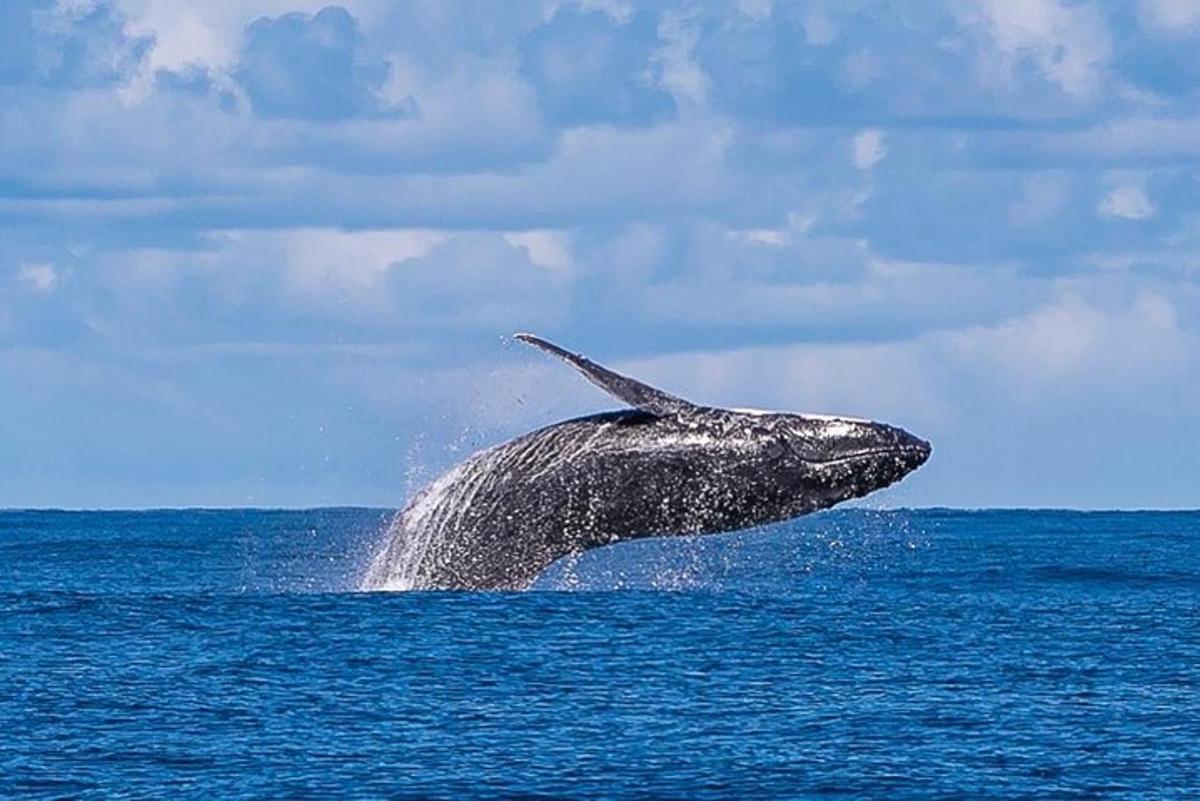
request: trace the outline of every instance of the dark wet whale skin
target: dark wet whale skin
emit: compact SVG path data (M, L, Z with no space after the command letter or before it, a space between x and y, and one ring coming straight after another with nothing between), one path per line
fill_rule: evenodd
M617 541L655 536L712 533L741 529L799 516L886 487L921 465L929 457L930 445L898 428L875 422L843 418L738 411L689 405L676 413L654 414L635 409L595 415L561 422L476 454L422 492L397 517L362 586L368 589L521 589L557 559Z

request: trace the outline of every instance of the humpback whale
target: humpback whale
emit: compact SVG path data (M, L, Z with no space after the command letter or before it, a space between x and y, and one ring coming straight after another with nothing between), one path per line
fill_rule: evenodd
M562 421L475 454L419 492L392 522L361 583L364 590L513 590L527 587L541 571L560 558L623 540L670 535L694 535L738 530L800 516L888 486L926 462L931 444L895 426L856 418L719 408L699 405L613 371L532 334L517 334L515 338L561 359L630 408Z

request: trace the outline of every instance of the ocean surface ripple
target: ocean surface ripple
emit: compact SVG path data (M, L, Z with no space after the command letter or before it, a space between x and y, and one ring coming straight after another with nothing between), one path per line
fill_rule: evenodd
M525 594L353 593L391 513L367 508L298 511L0 512L0 797L393 798L1200 798L1200 513L1089 513L1029 511L832 511L768 529L718 537L631 542L554 565Z

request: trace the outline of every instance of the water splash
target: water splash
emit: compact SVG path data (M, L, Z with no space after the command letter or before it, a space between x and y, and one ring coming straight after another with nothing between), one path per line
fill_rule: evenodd
M460 465L443 475L419 493L404 511L396 514L383 537L382 546L373 559L360 586L361 590L406 591L421 588L418 581L419 568L431 555L431 551L451 513L460 501L464 485L459 481L466 465Z

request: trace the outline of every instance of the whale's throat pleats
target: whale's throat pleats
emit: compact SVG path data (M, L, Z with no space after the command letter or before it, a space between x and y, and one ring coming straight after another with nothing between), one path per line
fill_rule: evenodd
M695 404L630 377L614 372L580 355L566 350L548 341L527 333L517 333L514 338L540 349L561 359L577 369L590 381L614 397L635 408L655 415L662 416L686 413L695 409Z

